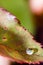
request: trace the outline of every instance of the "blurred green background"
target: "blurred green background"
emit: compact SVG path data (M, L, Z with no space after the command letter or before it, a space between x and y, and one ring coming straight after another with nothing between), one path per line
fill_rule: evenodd
M0 0L0 7L2 7L9 11L13 14L20 20L21 24L33 34L35 33L35 26L33 22L32 15L30 9L28 5L28 0Z

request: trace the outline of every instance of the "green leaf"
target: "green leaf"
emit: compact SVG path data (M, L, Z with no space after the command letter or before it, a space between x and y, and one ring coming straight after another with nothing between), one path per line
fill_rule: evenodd
M41 43L39 43L35 41L33 35L32 37L31 33L27 32L29 31L27 30L22 26L21 25L20 23L19 25L17 18L8 12L6 11L2 8L0 8L0 55L2 55L10 58L17 62L18 61L20 61L28 63L38 63L39 61L43 61L43 47L42 49L40 44Z

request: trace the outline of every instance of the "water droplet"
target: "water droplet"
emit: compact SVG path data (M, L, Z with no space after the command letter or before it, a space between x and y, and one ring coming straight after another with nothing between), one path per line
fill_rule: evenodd
M28 49L26 51L27 54L32 55L34 52L34 50Z
M35 48L29 48L27 49L26 50L26 54L31 55L37 52L39 50Z

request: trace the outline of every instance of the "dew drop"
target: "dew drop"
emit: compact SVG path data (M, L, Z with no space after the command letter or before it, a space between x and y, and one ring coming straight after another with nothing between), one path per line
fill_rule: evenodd
M29 48L27 49L26 50L26 54L31 55L37 52L39 50L35 48Z
M28 55L32 55L34 52L34 50L28 49L27 48L26 52Z

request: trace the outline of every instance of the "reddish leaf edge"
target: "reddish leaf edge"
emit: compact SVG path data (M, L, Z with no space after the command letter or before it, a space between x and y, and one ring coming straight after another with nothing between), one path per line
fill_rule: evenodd
M4 56L6 58L11 60L9 61L16 62L22 64L24 63L29 64L40 64L40 62L42 62L43 64L43 61L36 62L26 62L24 59L24 61L16 59L15 60L8 57ZM14 15L4 8L2 7L0 7L0 11L1 10L7 13L8 13L13 16L14 16ZM25 29L26 28L22 26L18 18L15 16L15 20L16 19L19 21L17 23L23 27L24 29L25 30L29 31L26 29ZM36 39L35 41L33 36L32 38L36 43L40 45L41 49L43 46L43 44L42 46L39 42L37 43ZM30 31L30 35L34 36L31 34L31 33ZM3 56L2 54L1 56Z

